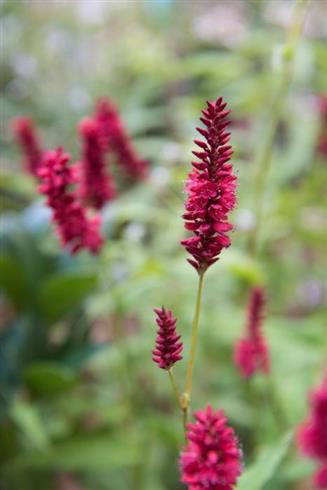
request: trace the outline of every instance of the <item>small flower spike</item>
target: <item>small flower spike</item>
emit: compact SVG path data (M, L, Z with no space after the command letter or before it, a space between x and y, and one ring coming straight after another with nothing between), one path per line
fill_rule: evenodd
M317 145L317 149L320 154L326 158L327 156L327 94L324 94L317 97L318 110L320 118L320 124L321 128L319 133Z
M245 336L236 343L234 351L234 361L236 365L240 370L241 374L244 378L251 378L256 372L260 371L267 375L270 373L270 363L269 350L265 339L262 330L263 313L265 305L265 293L263 288L259 287L254 287L251 292L248 309L248 316Z
M320 466L314 477L314 482L317 489L327 489L327 375L325 375L322 385L313 392L311 396L311 411L306 422L300 427L298 434L298 445L302 453L307 456L319 460Z
M33 175L37 176L37 172L42 160L42 150L39 142L37 136L35 128L33 122L30 118L26 117L18 117L12 121L12 129L15 136L21 148L24 158L25 167L27 171Z
M173 316L172 311L167 310L163 307L154 309L154 311L157 316L156 321L158 328L156 340L155 344L155 348L152 353L153 355L152 359L162 369L168 370L178 361L182 359L182 355L183 345L180 341L181 336L176 333L176 320Z
M192 256L188 261L199 273L203 272L210 266L217 261L222 250L230 245L228 234L233 228L232 224L228 221L228 214L234 209L236 202L236 177L233 173L232 165L228 163L232 155L232 147L228 145L230 134L226 129L229 123L227 117L230 111L226 109L226 104L221 97L214 102L207 102L207 107L202 113L204 117L200 119L206 128L197 128L203 139L193 141L199 147L199 151L192 151L198 161L192 162L193 170L188 176L185 188L187 195L183 217L186 229L192 232L192 236L181 241L181 243Z
M181 477L181 481L186 484L189 490L233 490L242 471L242 459L241 452L238 446L238 440L232 428L228 426L227 419L222 411L214 412L210 405L204 410L199 410L194 414L195 422L187 424L187 431L186 435L187 443L186 447L182 451L180 457Z
M113 199L116 195L115 186L112 178L105 166L105 157L100 138L100 124L95 120L91 118L83 118L79 125L79 132L81 136L83 144L83 157L80 164L81 170L81 197L87 204L97 209L101 209L105 203Z
M107 150L111 151L116 155L117 161L132 179L143 180L147 176L148 170L148 162L145 160L140 158L137 153L132 144L132 142L126 131L124 124L115 106L110 100L103 98L98 101L95 113L95 117L101 127L103 145Z
M96 254L99 252L103 242L99 233L100 219L97 215L90 219L86 218L86 211L78 200L75 192L69 187L77 182L76 168L68 165L70 157L61 149L54 151L46 151L41 166L38 172L40 179L39 192L48 197L46 202L53 212L53 222L54 222L63 247L67 247L72 254L75 254L84 248L89 249L91 253Z

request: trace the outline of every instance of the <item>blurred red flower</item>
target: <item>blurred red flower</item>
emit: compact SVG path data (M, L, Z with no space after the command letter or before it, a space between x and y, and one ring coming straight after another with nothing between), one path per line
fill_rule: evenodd
M77 168L68 166L70 156L60 148L55 151L47 151L45 154L38 172L41 182L39 186L39 191L47 197L46 203L53 210L53 220L56 226L57 231L63 246L68 248L72 254L79 252L82 248L88 249L95 254L99 252L102 245L103 241L99 233L100 222L100 218L97 214L92 219L87 219L85 210L79 202L75 191L68 188L77 182Z
M265 293L263 288L259 287L256 287L251 290L248 309L248 313L245 337L241 338L236 344L234 350L234 361L236 365L240 370L242 376L246 378L252 377L257 371L261 371L265 374L269 374L270 368L270 363L269 350L265 339L262 330L263 312L265 304Z

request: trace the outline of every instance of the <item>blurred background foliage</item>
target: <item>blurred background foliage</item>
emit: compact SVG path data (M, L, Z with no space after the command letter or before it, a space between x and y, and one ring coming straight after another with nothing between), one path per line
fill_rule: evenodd
M207 275L195 380L193 409L209 404L224 408L241 441L247 472L239 488L245 490L309 490L313 465L298 456L290 443L291 432L307 413L307 393L320 378L326 349L327 192L326 155L318 149L320 139L326 137L326 115L321 114L319 100L327 85L326 1L311 1L304 34L297 48L292 84L278 125L267 188L263 202L264 216L260 237L260 253L255 259L247 251L248 236L254 224L252 204L255 157L267 127L270 103L280 75L281 51L292 14L293 2L285 0L184 1L180 0L125 1L75 0L24 1L2 0L1 97L1 206L0 427L1 489L12 490L58 489L63 490L180 490L177 460L178 448L183 441L180 420L166 375L150 361L155 332L152 308L164 304L176 313L187 353L197 278L179 244L182 234L183 184L189 168L197 118L205 100L222 95L229 101L233 116L232 137L239 180L238 205L233 217L235 225L231 247ZM136 185L119 178L120 196L103 210L105 247L97 259L84 252L73 258L60 248L35 181L22 170L21 158L10 130L10 119L24 113L34 118L45 147L63 146L77 160L80 149L76 129L79 119L92 111L96 98L107 95L116 102L141 155L151 160L149 181ZM250 387L240 380L232 361L232 346L242 331L249 286L263 282L270 296L265 330L272 350L273 372L269 387L259 376ZM283 420L277 425L266 392L274 393L274 406ZM177 382L181 383L185 365L176 367Z

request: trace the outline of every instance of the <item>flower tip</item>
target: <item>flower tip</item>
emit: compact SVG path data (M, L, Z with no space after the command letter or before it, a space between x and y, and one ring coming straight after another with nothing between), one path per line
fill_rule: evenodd
M87 137L93 136L97 134L98 130L98 123L93 119L89 117L84 117L80 122L78 126L79 132L82 136Z
M22 132L30 129L33 125L32 119L26 116L19 116L12 119L10 125L12 130L16 135Z

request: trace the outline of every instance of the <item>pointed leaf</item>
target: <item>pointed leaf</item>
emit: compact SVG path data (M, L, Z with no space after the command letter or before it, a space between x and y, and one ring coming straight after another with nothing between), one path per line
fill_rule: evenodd
M273 477L286 454L292 439L292 433L287 433L278 443L265 448L261 452L257 460L244 472L239 481L237 488L237 490L262 490L265 484L270 481Z

